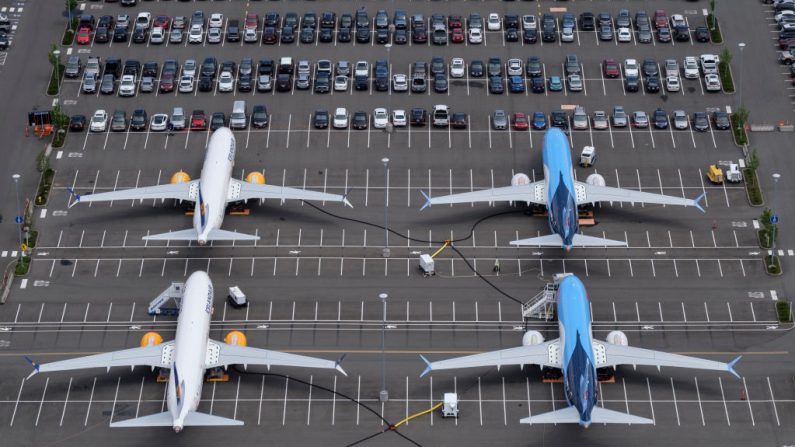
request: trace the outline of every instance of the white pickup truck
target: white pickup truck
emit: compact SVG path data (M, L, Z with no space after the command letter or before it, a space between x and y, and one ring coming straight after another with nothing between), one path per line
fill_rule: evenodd
M703 74L717 74L718 72L719 57L717 55L709 54L702 54L700 57L700 61L701 69Z

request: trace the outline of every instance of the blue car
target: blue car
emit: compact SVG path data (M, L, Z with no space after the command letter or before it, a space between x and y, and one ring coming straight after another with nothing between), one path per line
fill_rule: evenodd
M525 87L523 79L521 76L511 76L509 79L509 86L511 93L525 93Z
M533 115L532 123L533 129L538 130L543 130L547 128L547 121L546 116L544 112L536 111Z
M549 85L548 87L550 91L562 91L563 89L563 85L560 76L551 76L549 79Z

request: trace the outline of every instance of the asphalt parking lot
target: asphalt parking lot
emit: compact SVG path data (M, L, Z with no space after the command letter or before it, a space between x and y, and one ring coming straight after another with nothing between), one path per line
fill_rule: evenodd
M251 201L225 218L224 229L261 236L257 242L145 242L143 236L191 227L190 207L172 200L76 204L71 192L86 194L168 183L178 170L198 178L211 130L69 132L64 147L53 150L54 186L47 204L34 210L39 236L29 275L16 279L7 302L0 309L0 362L8 372L0 387L0 433L22 446L28 438L44 444L83 445L161 441L162 437L202 445L261 437L272 443L348 445L437 403L445 391L460 394L461 417L444 420L437 411L408 422L399 431L422 445L484 444L498 438L508 446L549 440L558 444L637 442L660 446L673 443L792 445L788 421L795 413L788 326L776 321L775 302L788 298L788 279L774 280L766 275L756 234L760 210L749 206L743 183L710 184L705 173L710 164L745 163L730 130L720 130L711 118L705 131L673 129L672 112L731 112L739 106L738 94L707 91L704 79L682 79L679 92L647 92L648 76L641 73L637 93L626 90L624 59L654 59L658 72L665 72L665 60L720 53L724 46L695 41L695 27L704 25L707 2L422 1L360 2L371 19L369 42L321 42L317 31L310 42L263 44L261 25L254 43L226 41L229 19L243 22L247 13L280 12L355 13L349 2L233 1L222 2L142 1L132 9L105 2L80 2L84 12L99 16L138 13L189 17L195 9L224 14L221 43L189 43L187 27L180 43L96 42L62 47L62 61L72 56L156 62L161 70L166 59L234 61L267 59L309 60L314 80L319 60L386 62L388 75L412 73L412 63L442 57L447 91L436 93L431 79L425 92L376 91L372 78L367 90L356 90L350 78L344 90L299 89L294 75L289 91L239 92L237 76L231 92L222 92L217 78L208 91L161 92L162 72L158 70L152 93L142 93L138 76L133 97L114 94L84 93L82 76L64 79L60 95L36 103L59 102L67 113L91 116L98 110L171 114L174 107L229 115L235 100L268 107L268 126L235 130L237 150L234 178L260 171L267 183L347 195L353 204ZM217 292L210 337L221 340L229 330L244 330L251 345L333 359L346 352L346 376L288 368L229 370L230 381L205 384L200 411L245 421L246 426L226 429L192 427L174 438L170 430L153 429L121 441L107 423L158 412L165 406L164 387L148 369L70 372L24 379L29 372L23 354L43 361L135 346L148 330L173 338L176 319L147 314L148 303L173 281L182 281L195 270L207 270L219 291L238 284L252 302L246 309L232 309ZM424 366L418 354L438 359L520 345L523 331L531 328L556 338L557 323L522 318L522 305L560 272L576 273L589 289L595 339L620 328L633 345L724 361L741 354L740 378L702 371L621 367L612 383L599 384L600 406L655 420L652 427L519 425L519 419L566 406L561 383L544 383L539 368L480 368L418 376ZM627 112L665 110L668 126L587 128L568 132L575 163L584 145L597 148L593 167L573 166L577 180L600 174L607 185L691 198L704 194L703 209L604 203L594 209L594 224L581 227L584 234L625 241L628 247L596 247L565 252L553 247L512 247L510 241L549 233L547 221L522 204L465 204L421 209L424 198L508 185L517 173L541 180L543 129L494 129L493 111L527 114L572 111L578 105L589 115L622 105ZM553 13L559 22L555 42L510 42L503 31L485 31L482 43L419 44L377 43L374 15L381 8L419 14L469 15ZM602 41L596 31L575 30L572 42L561 42L561 14L606 11L614 17L622 8L683 14L692 32L689 42L643 42L633 26L629 42ZM760 122L792 107L779 85L784 70L772 62L773 49L745 52L745 79L755 65L767 63L772 69L745 91L746 103ZM501 95L490 89L487 77L471 77L469 62L499 56L503 73L510 59L540 58L544 92L533 93L531 76L520 74L522 91L512 94L510 78L503 76ZM438 103L467 115L467 128L416 126L375 129L373 109L430 111ZM367 129L315 128L315 110L366 111ZM720 5L727 46L742 36L743 13ZM445 240L457 241L435 257L437 275L426 279L418 270L418 255L436 252ZM577 54L583 89L572 92L564 63L566 54ZM770 12L766 6L751 1L753 30L767 33ZM20 20L38 20L42 9L0 4ZM385 324L386 403L381 403L381 327ZM387 430L368 445L404 445L408 442ZM785 263L795 254L795 246L785 237L775 249ZM0 259L11 260L18 254L15 238L0 248ZM462 78L451 77L450 62L459 56L467 63ZM620 63L618 78L605 78L605 59ZM549 91L549 77L561 76L562 91ZM788 144L771 136L760 152ZM385 314L377 297L381 291L390 293ZM37 96L46 89L44 79L35 83ZM1 72L16 69L12 56ZM784 165L765 152L766 163ZM16 37L9 54L22 47ZM392 232L385 238L384 219ZM386 244L392 256L381 257Z

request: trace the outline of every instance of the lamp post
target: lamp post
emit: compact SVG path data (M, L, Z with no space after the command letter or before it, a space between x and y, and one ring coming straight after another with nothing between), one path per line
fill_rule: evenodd
M388 294L384 293L380 293L379 298L382 302L383 306L381 344L381 373L382 383L381 390L379 393L379 399L382 403L388 401L388 391L386 390L385 377L385 340L386 318L386 305Z
M388 233L389 235L388 224L388 170L389 158L385 157L381 160L384 166L385 180L385 192L384 215L384 224L385 238L384 247L382 251L382 256L386 258L390 257L391 253L388 242Z
M775 256L775 251L777 232L778 217L775 213L775 209L773 206L773 212L771 216L772 232L771 243L771 247L773 252L771 256L771 265ZM779 173L773 173L772 175L774 182L773 191L773 195L771 199L771 207L776 202L774 202L777 197L776 192L778 182L781 176Z
M19 190L18 184L21 177L21 174L13 174L12 178L14 181L16 194L17 210L17 214L15 220L18 226L19 239L20 255L19 254L20 260L23 255L22 244L22 226L24 222L24 218L21 213Z
M59 74L60 66L60 55L61 53L59 49L55 49L53 52L55 59L55 65L56 91L56 98L59 105L60 105L60 72Z
M743 57L743 51L746 45L744 42L740 42L738 45L740 52L740 67L738 87L738 92L739 102L738 107L743 107L742 94L742 85L744 68Z

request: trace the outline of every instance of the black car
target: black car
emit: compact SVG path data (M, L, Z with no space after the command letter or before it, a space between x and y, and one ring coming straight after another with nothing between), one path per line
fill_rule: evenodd
M380 29L376 30L376 43L381 44L385 44L389 42L389 30L387 29Z
M247 74L243 75L240 75L238 79L237 85L238 91L243 92L250 92L253 87L253 80L251 74Z
M278 41L278 34L275 27L264 27L262 34L262 42L265 44L276 44Z
M349 28L340 28L337 34L337 41L343 43L350 42L352 39L351 29Z
M365 27L360 27L356 29L356 42L359 43L369 43L370 41L370 32L369 28Z
M524 43L528 43L532 44L537 42L538 40L538 33L537 29L528 29L523 32L523 39Z
M144 77L148 76L153 77L157 77L158 73L158 62L148 61L143 64L142 75Z
M294 28L291 26L283 26L281 32L281 43L293 43L295 40L294 32Z
M565 111L560 110L551 112L550 117L550 124L552 127L556 127L561 129L568 134L568 127L569 129L568 121L569 121Z
M458 129L467 129L467 117L466 113L461 112L453 113L450 119L450 127Z
M111 37L111 34L108 28L103 26L97 28L94 38L95 43L108 43Z
M236 42L240 40L240 35L239 20L234 19L230 19L227 23L226 36L227 41L232 42Z
M132 38L132 42L138 44L147 42L148 32L147 28L139 27L138 27L134 30Z
M333 29L327 28L321 28L318 34L318 40L323 43L329 43L333 42Z
M147 114L144 109L137 109L133 112L130 124L130 130L141 131L146 130L148 122Z
M255 105L252 111L251 120L251 125L256 128L263 128L267 126L269 121L269 117L267 111L266 106L262 105Z
M518 29L514 28L509 28L505 30L505 40L508 42L517 42L519 39L519 34Z
M113 35L113 41L116 42L126 42L128 38L128 31L126 27L117 26L114 30Z
M200 75L198 85L198 90L204 92L209 92L213 90L214 86L214 81L212 77L208 75Z
M645 88L648 93L656 93L660 91L660 82L658 76L651 76L646 79Z
M694 112L693 117L693 127L696 131L703 132L709 130L709 119L706 112Z
M402 45L407 43L408 41L408 31L405 29L398 29L394 31L393 39L393 43L395 44Z
M306 27L302 29L300 36L301 43L309 44L314 43L315 37L315 32L313 28Z
M266 12L263 19L264 22L264 26L269 27L278 27L280 24L280 14L276 12Z
M282 92L287 92L292 90L292 77L290 74L282 73L277 75L276 82L276 90Z
M358 130L362 130L367 129L368 125L368 114L364 111L356 111L353 115L351 125L354 129Z
M412 39L413 43L422 44L426 43L428 39L427 32L424 28L420 27L412 30Z
M543 69L541 61L539 57L535 56L528 58L525 64L525 73L527 77L541 77L543 73Z
M213 131L226 126L226 117L224 112L214 112L211 117L210 125L210 129Z
M543 78L541 77L532 77L534 78L530 78L531 88L534 94L535 93L544 93L545 91L545 83Z
M639 79L640 78L632 76L634 77L626 77L625 80L625 87L626 91L631 92L635 92L639 91L639 86L640 84Z
M85 116L80 114L72 116L70 120L69 127L70 131L78 132L82 132L86 128L87 120Z
M313 124L316 129L324 129L328 127L330 118L329 117L329 112L326 110L316 110L313 115Z
M484 74L484 65L482 61L478 60L474 60L470 62L469 72L471 77L481 78Z
M723 111L713 111L713 121L716 128L720 130L728 130L731 126L729 116L727 112Z
M489 92L493 94L502 94L504 91L504 84L502 76L490 76L488 84L489 84Z
M329 73L325 72L321 72L316 75L314 86L314 93L327 93L330 91L330 87L331 81Z
M648 77L652 76L656 76L659 74L657 62L653 59L644 59L641 65L644 76Z
M445 75L441 74L436 74L434 78L434 83L433 81L434 88L435 93L444 93L448 91L448 81Z
M678 27L674 29L674 37L676 41L681 42L686 42L690 40L690 32L688 28L686 27Z
M445 61L440 57L434 56L431 61L430 68L430 72L434 75L438 74L442 74L446 72Z
M595 31L595 18L593 12L583 12L580 16L580 29L583 31Z
M710 34L709 29L705 26L699 26L695 28L694 36L696 41L703 43L710 41Z
M410 124L413 126L425 126L427 122L427 113L426 109L422 108L412 108L410 112Z
M487 71L489 76L502 76L503 72L503 65L500 58L496 57L493 57L488 59Z

